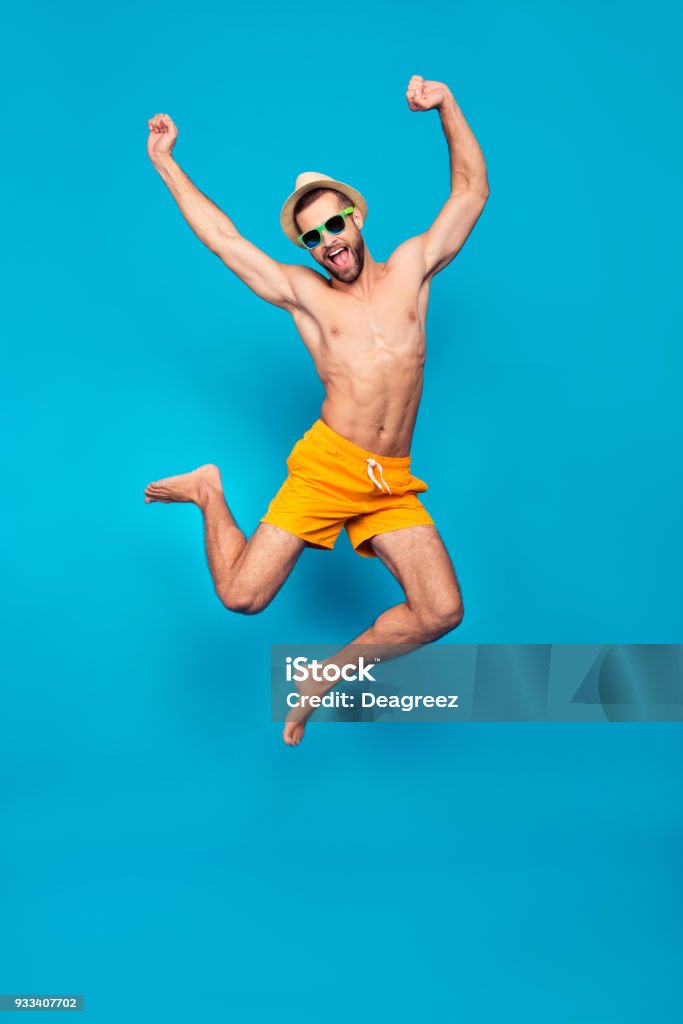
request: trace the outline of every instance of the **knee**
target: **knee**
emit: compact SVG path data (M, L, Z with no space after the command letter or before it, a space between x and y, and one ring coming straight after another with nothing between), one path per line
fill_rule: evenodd
M445 595L436 603L421 613L422 622L430 641L445 635L458 627L464 616L464 606L461 595L457 593L452 595Z
M231 584L218 584L216 588L216 592L223 605L230 611L246 615L253 615L263 610L268 603L263 596L244 587Z

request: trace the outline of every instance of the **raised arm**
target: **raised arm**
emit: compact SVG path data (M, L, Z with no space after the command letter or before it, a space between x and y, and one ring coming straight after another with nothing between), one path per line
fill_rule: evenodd
M418 237L422 247L425 277L436 273L448 265L463 246L485 206L490 192L483 153L449 88L441 82L427 81L415 74L410 81L406 95L411 111L438 109L449 149L450 165L450 193L430 228Z
M174 197L184 218L200 240L237 276L255 293L270 303L290 310L298 306L294 285L295 277L304 268L279 263L263 252L241 235L230 218L194 185L172 156L172 152L179 130L167 114L158 114L149 120L148 154L153 164Z

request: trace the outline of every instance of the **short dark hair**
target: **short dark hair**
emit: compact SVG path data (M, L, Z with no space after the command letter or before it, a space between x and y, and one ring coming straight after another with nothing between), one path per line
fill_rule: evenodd
M334 188L318 187L306 193L297 200L293 212L293 219L295 227L299 230L297 219L298 214L304 210L322 195L329 192L333 193L338 197L340 210L354 204L351 198L340 190Z

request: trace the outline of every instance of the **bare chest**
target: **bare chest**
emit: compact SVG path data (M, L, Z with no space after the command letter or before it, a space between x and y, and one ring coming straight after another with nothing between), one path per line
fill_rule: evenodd
M315 355L334 361L372 356L376 360L424 358L427 305L427 289L400 287L401 282L392 281L379 284L371 296L363 300L328 288L309 313L300 317L297 326L302 339Z

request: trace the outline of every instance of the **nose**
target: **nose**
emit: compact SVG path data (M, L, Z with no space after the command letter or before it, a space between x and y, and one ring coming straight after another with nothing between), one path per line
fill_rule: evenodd
M343 233L339 234L331 233L323 228L322 231L321 244L326 255L336 246L341 244L350 249L350 245L344 237Z

